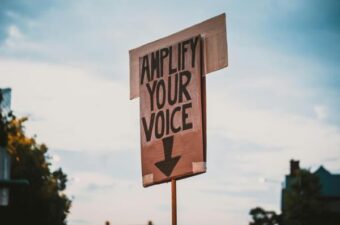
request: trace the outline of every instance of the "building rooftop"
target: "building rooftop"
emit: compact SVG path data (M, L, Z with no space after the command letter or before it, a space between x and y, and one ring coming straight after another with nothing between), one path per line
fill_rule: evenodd
M321 192L322 196L327 197L339 197L340 199L340 174L332 174L326 169L322 166L321 166L313 173L318 176L320 180L320 182L322 186Z

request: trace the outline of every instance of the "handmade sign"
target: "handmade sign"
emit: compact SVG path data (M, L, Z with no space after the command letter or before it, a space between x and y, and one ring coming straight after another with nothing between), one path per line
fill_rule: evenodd
M140 103L142 162L143 184L145 186L169 180L173 177L178 178L196 173L200 173L205 172L205 156L203 126L203 111L202 80L203 76L202 57L202 38L198 35L173 45L162 48L140 57Z
M144 187L169 181L173 179L179 179L206 172L206 121L205 92L205 74L227 66L227 53L225 19L225 14L216 17L172 35L130 51L130 98L140 97L140 118L142 173Z

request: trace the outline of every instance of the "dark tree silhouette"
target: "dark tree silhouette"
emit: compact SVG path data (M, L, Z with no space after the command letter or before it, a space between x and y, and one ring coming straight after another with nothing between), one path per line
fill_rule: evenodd
M250 210L250 214L254 220L249 225L340 225L340 213L332 211L328 208L321 194L321 185L318 176L305 169L299 169L299 171L289 180L283 193L283 211L281 215L277 215L274 211L267 211L259 207Z
M10 113L4 116L0 111L0 144L6 148L11 157L11 179L26 179L31 184L27 187L11 187L10 192L10 201L9 206L4 207L0 207L0 224L7 225L66 225L66 217L69 212L71 201L63 192L66 187L67 177L61 168L55 171L51 171L47 156L48 148L43 144L38 144L34 138L26 137L23 124L26 118L18 119Z
M249 223L251 224L249 225L276 225L280 224L280 216L278 215L273 211L267 211L260 207L256 207L256 208L250 210L250 214L252 217L253 221Z
M292 179L290 183L290 187L286 188L283 198L284 204L282 216L283 218L283 223L288 225L336 225L340 224L340 213L333 212L329 210L325 204L325 202L321 195L321 185L318 176L305 169L300 169L297 175Z

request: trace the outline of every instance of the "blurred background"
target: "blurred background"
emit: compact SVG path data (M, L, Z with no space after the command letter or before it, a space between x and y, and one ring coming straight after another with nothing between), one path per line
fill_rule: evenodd
M280 212L282 183L290 170L289 159L301 160L302 167L315 171L321 164L334 174L340 173L340 17L340 2L335 0L323 0L279 1L275 0L245 1L167 1L49 0L0 0L0 86L12 88L11 108L18 117L27 116L26 133L49 147L50 162L53 169L62 167L69 179L65 192L73 201L67 221L72 225L91 225L104 224L107 220L113 225L132 225L145 224L151 219L155 225L169 224L171 219L170 184L142 188L140 157L139 100L129 101L129 63L128 50L168 35L222 13L227 14L227 30L229 67L207 75L207 111L208 169L206 174L179 181L177 187L179 225L197 225L248 224L251 219L249 212L252 207L260 206Z

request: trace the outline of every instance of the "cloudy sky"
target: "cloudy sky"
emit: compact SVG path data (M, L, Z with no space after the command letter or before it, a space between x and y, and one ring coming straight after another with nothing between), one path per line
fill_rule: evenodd
M207 76L208 128L208 173L178 182L178 223L185 225L202 225L249 224L249 209L258 205L279 211L281 182L289 169L289 159L300 159L302 166L314 170L322 164L333 173L340 173L340 2L336 0L312 0L208 1L198 0L192 1L54 0L0 0L0 87L12 87L12 108L18 116L29 116L26 132L49 146L54 168L62 167L70 178L68 193L74 200L68 220L70 225L101 225L108 219L114 225L143 225L150 219L157 225L170 224L170 185L166 184L143 188L141 178L138 100L129 101L129 71L128 50L162 37L222 13L226 13L229 62L229 67Z

